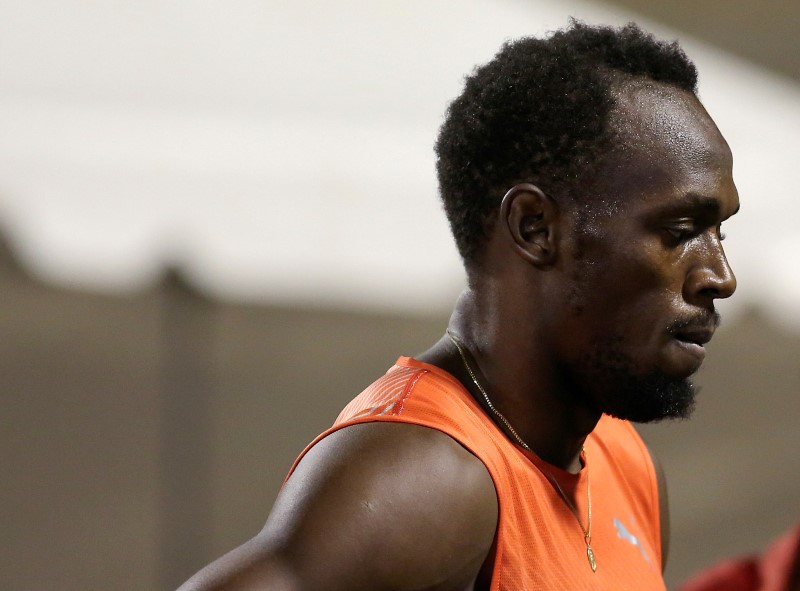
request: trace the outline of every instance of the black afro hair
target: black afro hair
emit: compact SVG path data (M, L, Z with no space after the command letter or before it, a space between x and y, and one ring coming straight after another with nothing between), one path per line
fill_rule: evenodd
M612 135L608 120L614 104L612 88L620 79L648 79L696 93L697 70L676 42L659 41L632 23L620 28L591 26L572 20L569 27L558 31L547 38L525 38L505 43L492 61L478 68L468 77L462 94L450 104L435 147L441 197L459 252L468 266L475 261L485 242L490 222L505 191L520 182L532 182L553 195L575 198L578 188L589 180L599 158L609 147Z

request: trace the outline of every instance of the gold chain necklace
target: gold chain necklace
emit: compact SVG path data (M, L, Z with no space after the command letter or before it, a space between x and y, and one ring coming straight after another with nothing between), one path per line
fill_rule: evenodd
M521 437L502 413L493 404L487 392L478 379L467 358L464 345L460 341L448 328L446 333L458 351L464 366L475 385L482 395L487 406L490 410L505 427L519 445L531 453L535 453ZM592 503L588 467L587 469L587 527L584 527L577 509L564 492L557 480L549 471L545 470L545 473L561 497L576 519L582 531L587 550L587 558L592 571L596 573L597 565L595 555L591 545L592 513ZM585 452L582 448L581 452L585 465L586 459Z

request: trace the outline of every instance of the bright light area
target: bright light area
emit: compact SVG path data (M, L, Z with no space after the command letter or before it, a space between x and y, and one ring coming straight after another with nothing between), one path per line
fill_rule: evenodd
M307 0L261 2L234 0L203 3L34 1L4 3L0 29L0 222L26 265L39 276L56 283L112 291L142 289L156 279L166 263L183 266L201 288L224 297L264 301L412 311L448 309L462 282L462 271L437 199L432 146L445 106L459 91L463 77L475 64L489 59L505 39L560 28L571 14L591 22L620 24L635 18L597 3L542 1L315 2ZM740 293L726 308L735 310L756 300L782 318L800 322L800 239L793 222L800 216L800 202L792 192L800 124L800 88L685 37L680 40L699 68L701 96L733 148L743 213L727 227L729 256L739 279ZM679 35L638 18L643 26L668 39Z

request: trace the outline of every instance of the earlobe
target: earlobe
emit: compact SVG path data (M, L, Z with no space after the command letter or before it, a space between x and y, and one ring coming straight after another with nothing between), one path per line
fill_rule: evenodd
M515 250L523 259L537 266L550 266L556 261L557 249L559 208L551 198L535 185L528 183L513 186L504 196L500 208L500 214L504 229L513 242Z

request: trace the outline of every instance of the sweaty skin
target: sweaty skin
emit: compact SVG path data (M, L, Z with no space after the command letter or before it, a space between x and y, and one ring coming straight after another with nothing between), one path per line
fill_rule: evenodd
M714 326L714 300L732 295L736 283L721 244L720 224L738 210L738 196L731 176L732 160L727 144L697 99L689 93L654 83L621 87L614 118L623 150L614 151L602 167L601 189L615 205L587 221L577 208L526 183L512 188L504 199L480 265L469 272L469 285L459 299L449 325L469 349L479 377L498 407L533 450L549 463L576 473L583 441L608 407L624 415L627 402L617 397L608 377L622 374L597 357L598 343L612 343L632 380L655 374L677 381L685 380L698 368ZM262 532L187 581L181 591L242 590L295 591L412 590L462 591L488 588L498 511L494 486L484 465L448 436L419 426L375 423L348 427L323 439L302 460L280 494ZM449 339L444 337L416 359L439 366L459 379L478 401L482 399Z

